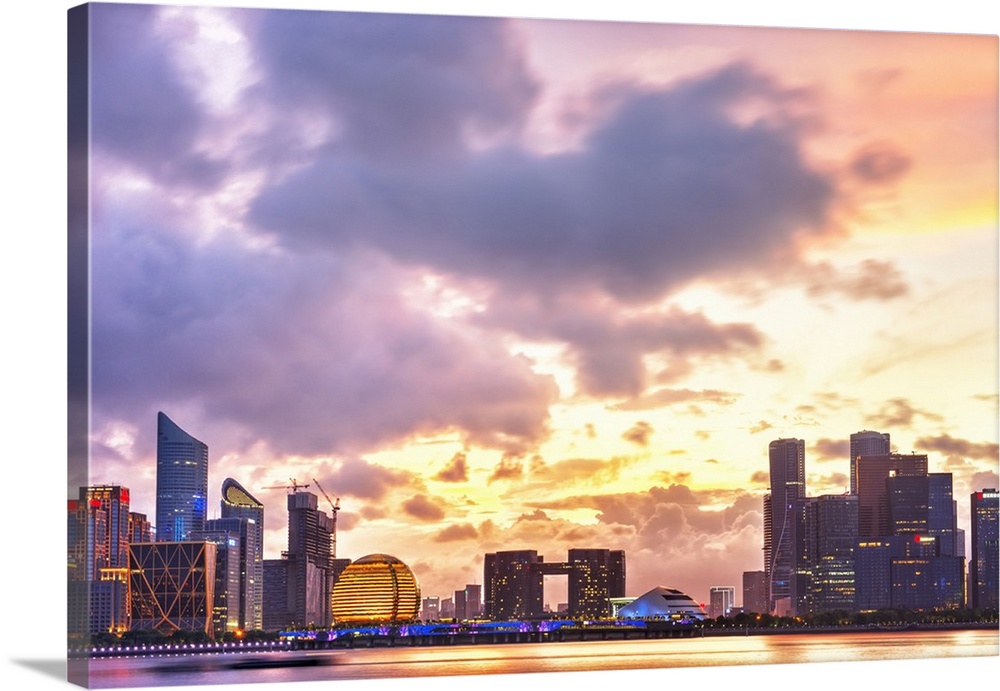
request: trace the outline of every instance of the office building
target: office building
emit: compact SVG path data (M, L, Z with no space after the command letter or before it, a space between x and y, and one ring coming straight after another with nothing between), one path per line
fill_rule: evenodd
M187 433L160 411L157 418L156 520L157 541L179 542L188 540L193 532L203 530L207 507L208 475L208 446Z
M213 622L216 576L216 545L209 542L185 541L179 542L132 543L129 548L129 587L132 630L155 630L168 635L178 630L189 631L201 631L214 638L215 632Z
M130 512L128 520L129 543L150 542L154 541L154 536L152 526L146 515L142 513Z
M1000 559L998 559L998 499L1000 495L996 489L991 488L970 494L971 512L971 552L969 566L969 594L970 606L977 610L998 610L998 592L1000 592Z
M890 434L867 430L863 430L850 435L850 494L857 494L857 460L860 456L887 455L891 453L890 440Z
M709 592L709 601L708 616L712 618L727 617L731 615L735 606L735 586L711 586Z
M484 560L484 579L486 616L493 620L522 620L540 616L543 612L543 574L536 566L543 562L536 550L513 550L487 554Z
M263 551L264 505L252 495L238 482L230 477L222 483L221 518L226 519L239 519L246 522L243 546L246 569L242 585L247 601L246 610L241 616L242 626L249 631L263 628Z
M810 611L815 612L842 610L853 610L855 603L855 562L854 555L858 540L858 499L856 495L823 495L810 502L807 520L812 559Z
M228 529L224 524L213 525L213 520L206 520L206 530L193 533L193 540L213 543L216 548L214 596L212 604L212 616L215 638L221 640L226 633L233 633L244 628L240 618L241 610L245 612L245 591L241 590L241 575L244 571L239 526L229 526L235 530ZM238 522L240 519L230 519Z
M129 612L127 589L130 502L129 489L118 485L100 485L79 488L78 499L68 501L68 630L71 637L79 638L98 633L120 633L128 628Z
M331 592L333 587L334 569L332 547L333 519L318 507L318 496L309 492L296 490L287 495L288 523L288 550L282 553L282 560L264 560L264 577L265 583L263 619L265 630L294 627L328 626L331 618Z
M759 613L767 613L769 610L766 574L764 571L749 571L743 573L742 583L743 593L743 610L746 612Z
M440 598L436 596L423 598L420 618L424 621L437 621L440 617L441 606Z
M568 574L568 612L570 616L581 618L594 618L609 617L611 613L609 598L625 596L625 555L623 550L591 549L569 549L566 563Z
M887 478L899 476L926 476L928 471L928 459L926 454L886 454L884 455L862 455L857 458L857 486L859 521L859 537L864 538L884 537L893 534L890 523L889 508L889 495L887 491Z
M799 439L777 439L769 444L770 493L765 496L764 517L764 545L765 569L768 591L769 611L794 614L800 606L800 601L808 596L808 581L802 574L805 562L803 518L805 510L802 504L805 498L804 441Z

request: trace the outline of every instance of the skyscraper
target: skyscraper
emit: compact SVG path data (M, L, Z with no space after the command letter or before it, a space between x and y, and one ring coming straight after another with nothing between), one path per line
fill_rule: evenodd
M238 482L230 477L222 483L221 518L231 518L242 519L247 522L247 538L244 543L247 562L247 572L243 578L243 586L251 608L243 615L243 625L248 629L263 629L263 545L264 505L253 496Z
M998 505L1000 494L996 489L990 488L971 494L971 558L969 566L969 586L970 604L973 609L997 609L1000 572L1000 560L998 546Z
M208 450L207 445L185 432L161 411L157 417L156 530L157 540L171 542L188 540L193 532L203 530L207 507L208 475Z
M886 454L884 455L860 455L857 460L857 481L859 536L863 538L881 537L893 534L890 524L889 507L889 494L887 490L887 479L891 476L927 476L928 458L926 454Z
M265 582L263 620L267 630L292 626L328 626L331 620L331 594L334 577L332 546L333 518L319 509L317 495L303 491L294 491L287 496L288 520L288 548L279 560L264 560Z
M854 609L855 604L855 554L858 538L858 499L856 495L821 495L810 504L809 522L812 545L811 612Z
M863 430L850 435L850 494L857 494L857 460L859 456L880 455L887 455L891 453L890 434L867 430Z
M764 613L768 611L768 601L766 581L766 575L764 571L749 571L743 573L743 609L745 612Z
M805 498L804 439L777 439L769 443L770 492L765 498L765 533L764 537L765 569L768 587L769 609L774 611L779 604L790 611L794 611L796 599L807 590L807 584L799 584L798 563L803 555L800 543L804 537L800 519L802 508L800 504Z
M712 618L716 618L730 616L735 605L735 586L711 586L709 592L709 604L708 615Z

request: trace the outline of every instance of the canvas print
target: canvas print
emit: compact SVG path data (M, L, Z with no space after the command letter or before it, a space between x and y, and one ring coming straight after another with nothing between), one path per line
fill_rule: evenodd
M998 40L992 35L790 29L396 13L92 3L69 10L69 468L67 506L67 651L70 682L96 688L378 679L998 655Z

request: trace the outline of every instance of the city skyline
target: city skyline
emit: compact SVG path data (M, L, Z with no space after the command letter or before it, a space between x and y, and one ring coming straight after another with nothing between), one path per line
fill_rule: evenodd
M931 469L955 473L955 496L997 485L996 294L996 38L621 24L273 14L200 10L123 8L94 34L93 419L90 483L112 482L128 472L135 506L151 507L149 411L162 410L209 447L209 488L232 476L271 508L285 495L261 497L263 487L315 478L344 504L338 519L340 556L391 553L410 565L428 591L443 596L482 573L482 554L521 547L556 556L569 541L632 553L628 589L634 595L661 584L706 597L708 587L760 568L768 440L804 438L807 495L844 492L849 484L848 435L868 428L891 434L894 450L928 452ZM300 30L347 31L350 57L290 37ZM284 511L265 511L265 556L275 557L284 543ZM164 137L150 141L128 123L165 112ZM142 88L149 74L166 86L156 94ZM386 46L386 33L410 38Z

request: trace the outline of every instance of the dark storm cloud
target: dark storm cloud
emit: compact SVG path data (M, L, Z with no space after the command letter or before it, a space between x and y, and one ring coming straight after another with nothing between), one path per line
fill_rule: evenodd
M741 124L727 113L749 97L765 101L780 114L787 96L772 81L746 66L736 65L661 91L620 90L613 115L596 127L578 150L546 156L504 145L446 162L420 161L392 168L333 146L313 163L264 191L252 206L251 220L292 247L336 248L352 242L372 243L406 261L432 264L442 270L493 278L508 288L547 292L589 284L628 302L656 297L697 277L756 266L787 253L790 240L799 233L821 233L834 198L834 181L809 168L800 153L797 128L786 117ZM402 130L421 129L420 111L399 110Z
M293 258L277 253L242 252L223 242L190 247L177 234L146 226L141 234L129 223L95 234L93 311L95 421L124 418L142 430L158 409L193 406L201 419L193 426L209 437L208 426L224 422L242 432L224 442L244 448L263 438L273 452L309 455L368 448L390 439L453 430L472 443L505 449L530 446L547 435L548 406L557 394L552 380L534 374L527 363L470 331L439 321L407 305L393 268L376 259L352 256Z
M197 139L206 118L195 96L185 84L172 59L171 43L178 38L157 29L159 9L153 6L96 4L91 9L91 68L90 72L92 141L97 150L127 162L162 182L198 187L210 187L218 184L225 172L225 163L208 158L196 150Z
M293 111L316 112L332 118L338 131L337 150L421 166L429 158L449 157L464 151L466 134L493 134L520 126L539 88L527 71L505 21L485 18L337 12L276 12L261 15L253 41L258 65L268 75L258 94Z
M914 443L915 448L926 451L935 451L951 456L958 456L980 460L997 460L1000 447L995 443L977 443L962 439L954 438L947 434L942 434L935 437L920 437Z

